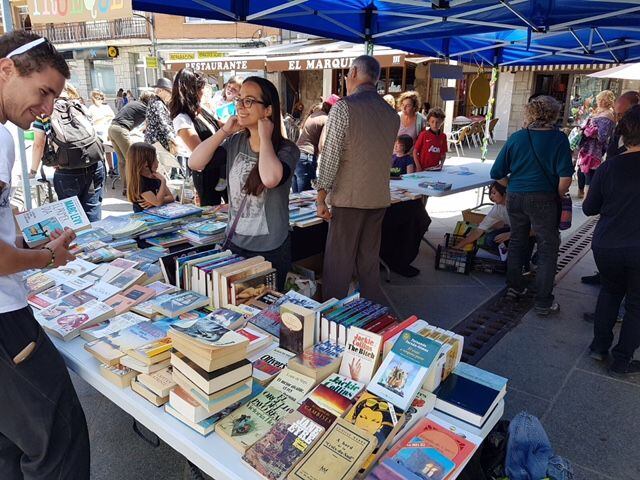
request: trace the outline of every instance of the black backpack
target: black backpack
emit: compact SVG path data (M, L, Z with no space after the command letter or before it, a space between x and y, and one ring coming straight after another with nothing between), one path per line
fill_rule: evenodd
M88 167L104 159L104 148L101 141L97 135L91 121L88 116L86 108L80 102L73 100L60 99L55 102L53 114L51 116L51 127L46 136L45 152L43 156L43 164L69 169Z

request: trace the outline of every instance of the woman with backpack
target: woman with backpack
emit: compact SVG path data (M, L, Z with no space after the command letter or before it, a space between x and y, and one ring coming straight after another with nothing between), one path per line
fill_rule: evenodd
M100 220L103 187L105 182L104 149L101 141L98 137L89 116L88 110L81 102L76 89L68 81L55 103L51 117L37 118L32 127L35 132L33 151L32 171L37 171L40 160L46 165L55 167L53 183L59 200L77 196L90 222Z

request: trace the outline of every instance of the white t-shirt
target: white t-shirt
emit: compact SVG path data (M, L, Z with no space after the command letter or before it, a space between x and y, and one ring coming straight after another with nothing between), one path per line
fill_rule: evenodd
M15 156L14 144L12 136L5 126L0 125L0 179L2 183L0 191L0 240L15 246L16 231L14 218L10 203L11 177ZM21 273L6 275L0 275L0 313L12 312L27 306L27 293L26 286Z
M506 226L510 226L509 216L507 210L506 205L495 204L478 227L480 229L486 232L492 230L494 226L500 222Z
M189 157L191 153L191 151L184 142L180 136L180 130L185 129L195 129L194 123L192 119L185 113L181 113L173 119L173 123L174 129L176 133L176 141L178 152L178 156Z
M115 115L110 106L106 104L98 105L93 104L88 107L88 113L96 132L101 139L106 142L108 129Z

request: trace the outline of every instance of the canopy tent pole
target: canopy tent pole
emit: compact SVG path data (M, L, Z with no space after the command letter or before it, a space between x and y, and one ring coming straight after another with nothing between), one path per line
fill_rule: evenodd
M487 106L487 112L485 118L485 129L481 154L481 160L483 163L486 159L488 151L488 145L490 130L490 124L493 117L495 102L495 90L499 74L499 69L497 65L493 65L490 83L490 95Z
M20 160L22 173L22 183L24 200L23 204L26 210L32 209L31 189L29 175L29 169L27 163L24 139L24 131L17 126L10 124L9 130L13 136L15 148ZM13 20L12 18L10 0L2 0L2 16L4 31L8 33L14 30Z
M373 40L373 36L371 30L372 25L373 21L373 9L368 7L365 11L365 54L368 55L373 56L374 46Z

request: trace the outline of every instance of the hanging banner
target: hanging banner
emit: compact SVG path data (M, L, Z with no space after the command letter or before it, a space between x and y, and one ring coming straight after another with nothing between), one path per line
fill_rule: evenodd
M132 0L27 0L30 19L35 24L52 24L83 22L102 20L112 20L126 18L131 18L133 14L132 5Z

